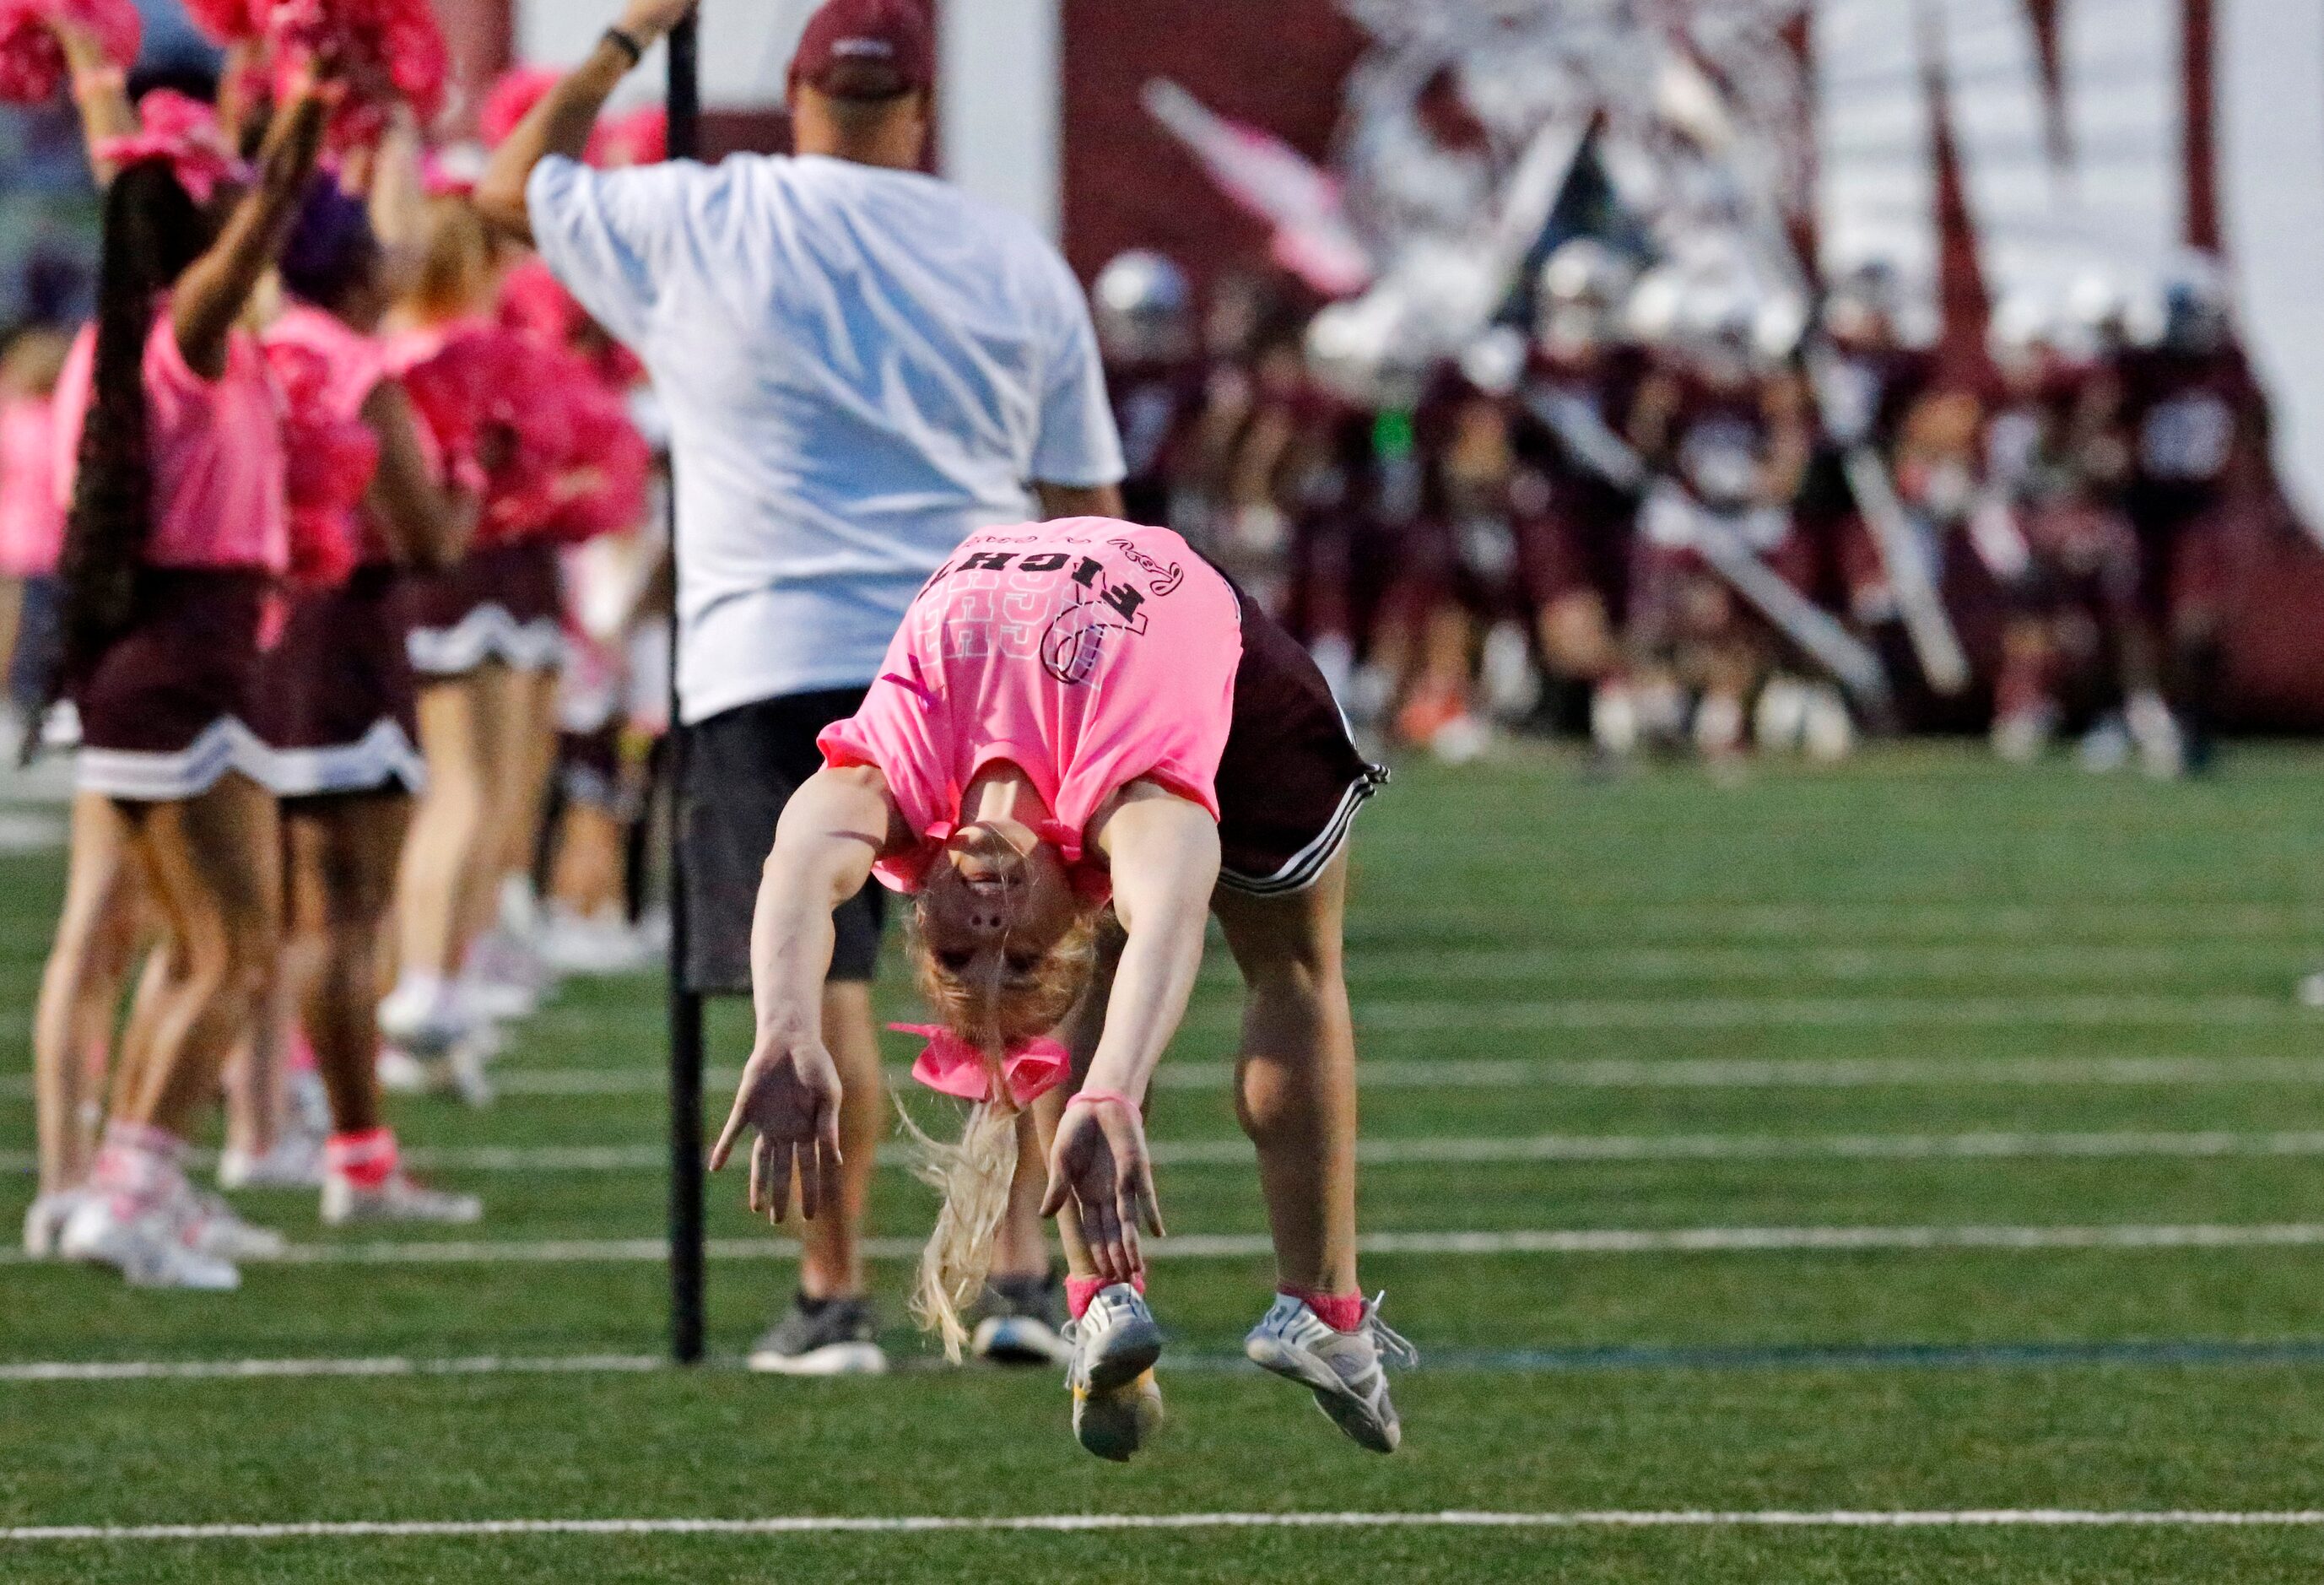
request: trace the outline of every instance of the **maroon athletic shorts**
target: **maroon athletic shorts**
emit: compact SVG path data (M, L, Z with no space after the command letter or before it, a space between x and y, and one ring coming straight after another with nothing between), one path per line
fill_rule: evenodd
M1314 883L1344 846L1356 812L1388 779L1388 771L1369 762L1356 748L1330 688L1305 649L1240 588L1242 652L1233 690L1231 728L1215 783L1221 814L1222 888L1260 898L1296 892Z
M259 642L268 579L257 571L149 568L140 575L130 624L97 658L69 680L68 692L79 715L82 745L75 771L80 788L130 801L178 801L199 796L235 769L263 783L269 769L264 747L248 726L260 664Z

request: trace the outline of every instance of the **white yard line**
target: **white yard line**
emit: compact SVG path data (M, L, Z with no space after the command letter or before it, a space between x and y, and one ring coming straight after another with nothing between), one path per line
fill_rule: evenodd
M1478 1258L1517 1255L1627 1255L1906 1251L1978 1249L1999 1251L2214 1249L2324 1247L2324 1223L1734 1227L1376 1232L1361 1236L1358 1249L1368 1255ZM327 1266L639 1263L663 1261L669 1250L660 1238L594 1239L413 1240L294 1245L278 1258L248 1265ZM1271 1254L1271 1241L1259 1234L1193 1234L1147 1241L1148 1258L1160 1262L1257 1258ZM788 1260L796 1255L788 1238L710 1239L707 1256L719 1260ZM892 1237L863 1239L865 1256L878 1259L918 1259L921 1240ZM16 1250L0 1250L0 1267L29 1264Z
M605 1354L540 1357L478 1356L432 1359L395 1357L208 1360L24 1362L0 1364L0 1384L97 1383L150 1381L293 1379L322 1378L383 1378L523 1374L625 1374L650 1372L669 1365L663 1356Z
M2018 1028L2091 1026L2191 1027L2273 1025L2316 1018L2289 997L2095 994L2061 997L1901 998L1733 997L1528 1000L1359 999L1354 1008L1357 1028L1361 1031L1563 1031L1937 1027ZM1205 1010L1203 1023L1230 1029L1240 1014L1230 1007Z
M2324 1085L2324 1058L2108 1057L1998 1058L1939 1056L1903 1058L1776 1059L1597 1059L1523 1058L1364 1063L1359 1067L1359 1081L1366 1088L1472 1090L1576 1088L1628 1090L2036 1087L2050 1088L2216 1085ZM512 1099L660 1094L668 1080L658 1068L512 1068L494 1071L493 1081L500 1094ZM1223 1063L1166 1062L1154 1077L1156 1088L1182 1091L1216 1091L1231 1083L1231 1068ZM739 1081L740 1069L720 1068L710 1072L706 1082L714 1092ZM907 1083L909 1070L897 1066L887 1075L893 1085Z
M2015 981L2074 981L2098 978L2128 982L2181 977L2194 969L2249 971L2255 966L2302 965L2309 956L2301 941L2288 938L2270 954L2247 941L2129 945L2075 943L1887 944L1867 945L1803 944L1627 945L1579 945L1371 947L1351 954L1348 971L1360 1002L1366 984L1378 978L1426 977L1435 981L1527 982L1553 986L1577 979L1665 981L1712 979L1859 981L1991 978ZM1204 986L1230 990L1239 983L1231 965L1213 965L1203 976Z
M571 1536L850 1534L1023 1532L1062 1533L1198 1530L1411 1528L1499 1530L1519 1529L1805 1528L1873 1529L2123 1527L2145 1528L2313 1527L2324 1525L2324 1511L1994 1509L1941 1510L1643 1510L1362 1512L1074 1514L1007 1516L807 1516L755 1518L613 1518L44 1525L0 1527L0 1543L145 1543Z
M2247 1131L2244 1130L2055 1132L1976 1131L1950 1134L1826 1134L1548 1135L1498 1138L1433 1137L1366 1139L1358 1146L1360 1162L1376 1166L1550 1163L1852 1160L1959 1162L2061 1159L2303 1158L2324 1156L2324 1130ZM663 1171L670 1161L666 1146L616 1146L410 1148L404 1155L410 1165L432 1173L608 1174ZM1239 1138L1155 1142L1150 1148L1157 1166L1178 1169L1243 1168L1253 1162L1251 1146ZM0 1152L0 1175L30 1175L37 1161L29 1152ZM891 1153L879 1158L883 1167L908 1171L911 1163Z

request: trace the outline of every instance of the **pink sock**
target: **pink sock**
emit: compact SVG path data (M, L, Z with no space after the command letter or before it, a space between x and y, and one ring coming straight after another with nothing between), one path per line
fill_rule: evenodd
M327 1170L346 1178L363 1189L376 1189L394 1175L399 1164L398 1146L392 1129L382 1127L358 1133L332 1135L326 1146Z
M317 1056L309 1037L302 1026L294 1024L290 1032L286 1057L287 1071L293 1074L310 1074L318 1071Z
M1362 1324L1365 1302L1360 1292L1336 1295L1285 1286L1278 1289L1278 1293L1303 1302L1330 1326L1340 1332L1356 1332Z
M1069 1276L1065 1279L1065 1288L1069 1314L1074 1321L1083 1318L1097 1294L1107 1286L1101 1278ZM1146 1290L1146 1284L1140 1277L1131 1285L1141 1295Z
M95 1185L114 1193L142 1199L160 1193L181 1175L186 1143L164 1130L116 1119L107 1123L90 1178Z

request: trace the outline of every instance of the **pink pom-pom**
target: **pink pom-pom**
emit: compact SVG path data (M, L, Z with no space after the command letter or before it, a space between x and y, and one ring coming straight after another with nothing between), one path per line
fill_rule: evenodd
M181 0L184 9L198 29L216 43L229 44L254 40L264 32L271 0Z
M282 400L291 550L290 577L305 587L333 587L344 583L360 562L363 546L359 509L378 469L379 451L376 437L365 423L334 408L332 372L327 359L315 348L291 341L269 343L265 357Z
M142 20L132 0L0 0L0 102L24 105L42 104L51 98L69 72L62 50L49 25L53 18L69 21L95 33L108 60L125 70L135 61L142 41Z
M497 325L464 329L402 376L411 401L455 473L480 468L484 485L477 542L491 545L544 533L564 502L558 483L576 457L571 392L590 383L589 373L567 355L523 334Z
M502 281L497 314L498 323L546 345L566 350L587 364L600 381L620 391L639 383L647 376L642 364L624 346L606 334L537 256L512 268Z
M493 86L478 111L478 134L488 147L497 147L552 89L559 79L556 72L537 67L519 67L503 73Z
M575 449L561 477L562 504L545 526L545 531L562 544L576 544L604 535L636 529L645 516L653 461L650 447L636 427L618 391L594 381L572 388L568 426Z
M452 70L449 51L429 0L273 0L267 28L277 55L277 92L287 97L292 78L318 56L329 55L341 61L346 94L332 118L327 139L330 150L341 152L374 144L384 133L394 104L407 103L423 124L435 118L443 107Z
M601 122L590 140L588 153L590 162L604 168L617 169L659 163L668 159L669 119L665 107L652 106Z

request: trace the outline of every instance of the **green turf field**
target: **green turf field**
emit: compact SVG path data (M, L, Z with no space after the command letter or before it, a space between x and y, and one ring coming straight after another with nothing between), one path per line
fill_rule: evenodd
M0 1527L445 1522L446 1534L0 1540L0 1580L2312 1580L2324 1574L2324 1528L2279 1523L1883 1527L1698 1522L1725 1516L2019 1512L2278 1514L2324 1508L2324 1028L2291 990L2324 951L2324 753L2250 750L2194 788L1997 769L1969 752L1913 747L1832 771L1769 768L1730 788L1679 770L1601 786L1546 758L1456 771L1411 765L1360 825L1351 960L1365 1063L1367 1280L1427 1359L1399 1387L1406 1449L1384 1461L1344 1444L1296 1391L1234 1363L1270 1286L1255 1183L1224 1088L1235 990L1214 963L1150 1112L1173 1231L1156 1268L1172 1422L1161 1444L1127 1470L1080 1453L1053 1376L942 1371L901 1320L905 1261L932 1208L902 1171L883 1173L875 1217L898 1378L809 1384L655 1367L664 1341L659 985L645 980L567 987L512 1045L493 1110L406 1102L398 1120L436 1177L487 1197L481 1229L343 1239L319 1229L309 1197L252 1195L244 1209L289 1230L299 1255L225 1297L135 1294L91 1271L0 1263ZM477 1534L470 1522L1086 1516L1437 1515L1536 1516L1525 1525L1191 1526L1139 1531ZM13 1221L29 1194L24 1027L60 868L55 855L0 859L0 1212ZM742 1212L740 1179L713 1184L712 1346L731 1361L788 1291L784 1249ZM746 1054L742 1009L715 1021L718 1068ZM146 1367L244 1361L258 1375L170 1378Z

